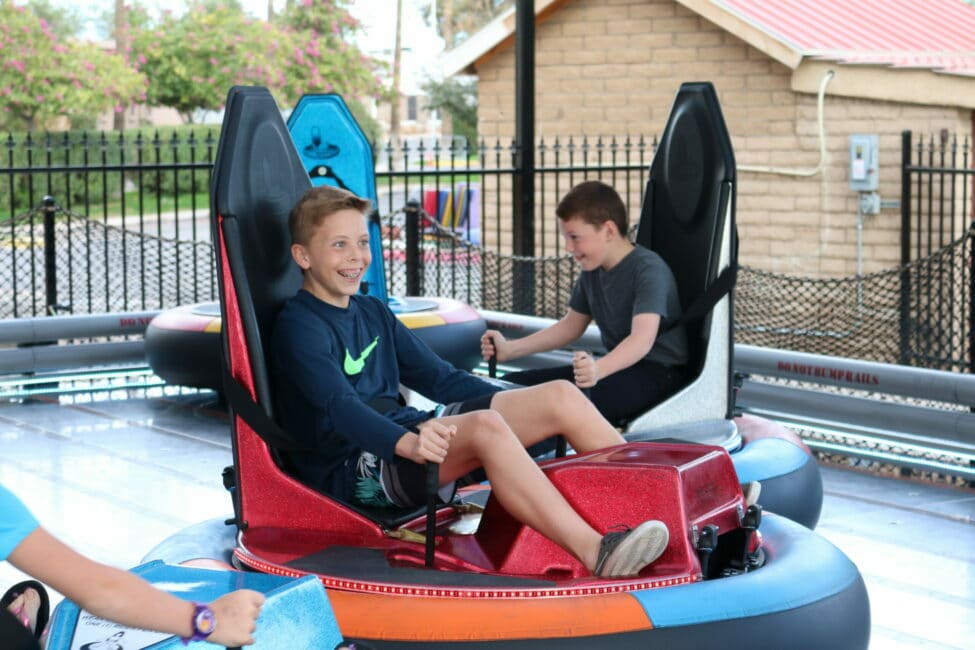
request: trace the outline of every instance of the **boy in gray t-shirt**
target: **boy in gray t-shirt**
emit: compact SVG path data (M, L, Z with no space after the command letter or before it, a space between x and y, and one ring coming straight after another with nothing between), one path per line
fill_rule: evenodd
M572 188L560 202L556 210L567 249L583 268L573 288L567 312L556 324L523 338L507 340L496 330L487 330L481 341L482 355L486 360L496 353L499 362L564 347L579 338L593 319L599 327L608 354L597 359L582 351L576 352L572 365L506 374L504 379L527 386L559 378L568 379L581 388L590 388L592 401L609 421L619 421L633 417L662 401L682 385L687 357L687 340L683 325L672 326L682 316L676 282L671 270L658 254L629 241L626 207L615 189L598 181L586 181Z

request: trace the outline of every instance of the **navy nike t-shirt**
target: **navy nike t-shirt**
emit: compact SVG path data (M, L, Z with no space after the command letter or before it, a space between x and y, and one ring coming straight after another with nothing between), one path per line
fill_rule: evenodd
M431 413L403 405L381 415L368 404L378 398L398 399L400 383L436 402L447 403L463 401L498 391L497 387L460 370L438 357L428 346L399 321L383 302L372 296L354 295L345 309L320 300L303 289L286 303L276 318L271 341L271 367L277 416L282 426L299 441L315 451L288 455L300 481L347 501L354 487L341 469L364 450L392 463L396 443L410 427L431 417Z

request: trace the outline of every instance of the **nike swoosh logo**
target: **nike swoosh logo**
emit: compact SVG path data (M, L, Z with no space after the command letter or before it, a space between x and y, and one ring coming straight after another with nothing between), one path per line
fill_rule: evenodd
M378 343L378 335L362 352L359 357L354 359L347 348L343 366L344 372L348 375L356 375L362 372L366 360Z

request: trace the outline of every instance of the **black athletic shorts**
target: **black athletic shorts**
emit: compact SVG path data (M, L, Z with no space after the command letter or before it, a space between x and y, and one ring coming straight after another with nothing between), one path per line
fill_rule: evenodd
M419 464L399 457L392 463L379 459L369 452L362 451L355 472L356 485L353 500L361 505L373 507L390 507L413 508L424 506L426 502L425 480L426 468L424 464ZM489 408L494 392L462 402L457 402L446 405L438 417L450 416ZM452 500L456 487L455 482L442 486L438 492L441 501L445 503Z

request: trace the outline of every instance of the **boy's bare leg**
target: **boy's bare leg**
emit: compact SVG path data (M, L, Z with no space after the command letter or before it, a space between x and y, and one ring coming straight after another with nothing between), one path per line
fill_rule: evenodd
M491 409L498 411L509 426L526 447L561 433L578 453L625 443L625 439L599 412L589 399L572 383L561 379L534 386L503 391L495 394L490 404Z
M456 436L452 439L445 459L440 468L440 481L445 483L464 475L479 466L483 467L491 483L493 493L507 512L574 555L590 570L594 569L602 536L581 518L549 480L524 449L524 442L513 433L499 413L493 410L481 410L437 419L443 424L457 426Z

